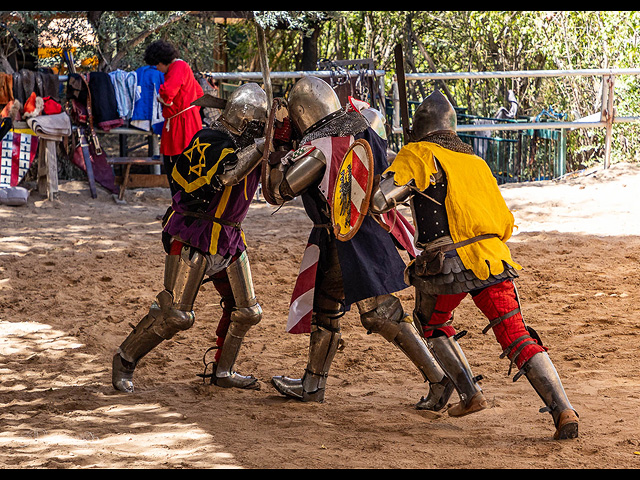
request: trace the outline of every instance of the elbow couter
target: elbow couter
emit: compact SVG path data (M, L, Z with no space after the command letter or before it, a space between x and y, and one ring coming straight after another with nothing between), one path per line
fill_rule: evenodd
M389 203L381 190L378 189L373 192L370 200L369 211L374 214L383 214L387 212L392 209L395 205L388 204Z

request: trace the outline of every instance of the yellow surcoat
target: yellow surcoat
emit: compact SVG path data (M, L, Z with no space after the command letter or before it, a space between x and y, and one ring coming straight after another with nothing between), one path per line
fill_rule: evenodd
M513 259L506 243L513 233L514 219L486 162L479 156L452 151L430 142L416 142L408 144L402 148L387 171L393 171L396 185L406 185L413 179L417 188L422 192L429 186L434 175L437 171L436 158L446 174L448 184L445 202L451 237L455 243L485 234L496 234L497 237L482 240L457 249L458 255L466 268L472 270L479 279L486 280L490 274L497 275L504 271L503 261L517 269L523 269Z

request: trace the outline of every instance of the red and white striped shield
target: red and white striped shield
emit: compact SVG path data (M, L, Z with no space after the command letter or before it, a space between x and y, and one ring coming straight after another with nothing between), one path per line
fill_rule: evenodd
M373 155L369 143L362 138L353 142L347 151L337 173L331 206L332 210L332 221L335 235L339 240L344 241L350 240L357 232L361 225L368 210L373 183Z

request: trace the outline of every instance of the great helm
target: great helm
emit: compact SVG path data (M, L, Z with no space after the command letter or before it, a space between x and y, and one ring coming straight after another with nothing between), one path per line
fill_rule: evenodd
M297 81L289 93L287 102L290 118L298 133L303 134L307 129L334 112L341 110L341 106L339 98L331 86L323 80L314 76L306 76Z
M429 134L440 131L456 132L457 122L456 112L451 104L445 96L439 91L435 90L430 96L425 99L421 105L417 108L413 117L412 131L411 136L412 141L419 141Z
M267 96L264 90L256 83L246 83L237 88L230 96L226 102L223 112L218 120L230 129L234 134L241 135L249 122L254 121L262 123L266 123L267 119L268 103Z

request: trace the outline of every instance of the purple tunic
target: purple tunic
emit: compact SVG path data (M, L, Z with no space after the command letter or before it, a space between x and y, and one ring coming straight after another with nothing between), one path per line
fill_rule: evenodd
M260 181L260 168L256 168L236 185L225 187L216 184L216 174L222 171L223 165L237 161L234 145L228 137L221 132L205 129L196 135L177 161L172 176L180 188L173 198L170 215L164 226L165 233L205 253L216 254L223 256L239 254L246 249L244 234L240 228L201 218L185 215L184 212L200 212L229 222L240 223L245 218Z

